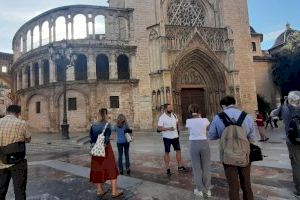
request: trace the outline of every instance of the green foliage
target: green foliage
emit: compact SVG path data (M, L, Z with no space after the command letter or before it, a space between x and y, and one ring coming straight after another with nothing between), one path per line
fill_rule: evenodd
M279 53L274 56L276 60L277 61L273 64L271 73L272 73L274 83L281 88L281 92L283 96L288 94L289 91L294 90L300 90L300 38L300 34L299 32L295 32L295 33L289 36L287 44L283 47L282 48Z
M269 113L271 110L270 103L266 101L264 97L258 94L257 96L258 108L259 112L265 114L265 113Z

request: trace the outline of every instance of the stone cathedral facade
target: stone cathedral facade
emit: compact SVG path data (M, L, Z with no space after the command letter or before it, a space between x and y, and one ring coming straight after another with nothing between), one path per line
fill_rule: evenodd
M109 7L76 5L57 8L46 12L32 19L22 26L15 35L13 42L14 60L12 67L13 81L13 87L17 97L15 101L23 107L23 118L29 120L32 130L43 132L57 132L62 119L62 98L63 90L62 83L63 77L67 75L67 93L68 117L71 131L86 131L90 123L96 119L98 108L108 107L113 120L120 112L127 116L130 125L137 129L155 129L161 106L165 103L172 104L182 124L188 116L187 107L192 103L198 103L201 107L201 112L209 118L216 114L219 110L219 101L224 95L229 94L235 96L239 106L251 113L257 108L254 56L251 45L257 35L250 32L248 15L247 0L109 0ZM76 64L64 74L64 70L51 60L48 49L50 44L59 49L66 42L77 56ZM98 27L97 19L100 15L104 19L105 31ZM82 17L84 24L79 31L75 22ZM64 26L58 26L61 21Z

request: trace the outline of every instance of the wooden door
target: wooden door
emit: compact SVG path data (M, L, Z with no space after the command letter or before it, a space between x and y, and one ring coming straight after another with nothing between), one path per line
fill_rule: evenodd
M181 94L181 101L182 117L182 121L184 125L186 121L190 116L191 118L191 115L188 110L189 105L192 104L197 104L200 106L200 110L201 114L205 115L205 100L204 89L182 89Z

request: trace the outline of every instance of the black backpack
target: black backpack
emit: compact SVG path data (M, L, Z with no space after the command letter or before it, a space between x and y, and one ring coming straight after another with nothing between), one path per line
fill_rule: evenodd
M296 112L295 108L291 108L289 105L288 107L292 118L289 124L289 128L288 131L287 136L291 142L292 144L296 145L300 145L300 113L298 112Z

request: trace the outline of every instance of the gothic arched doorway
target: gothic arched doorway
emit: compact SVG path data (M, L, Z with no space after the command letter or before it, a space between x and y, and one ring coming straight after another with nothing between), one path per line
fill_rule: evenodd
M189 116L188 110L188 106L195 103L200 105L201 109L201 114L209 118L210 118L218 112L219 108L219 102L221 98L225 95L226 91L226 70L224 66L219 62L202 51L198 49L189 52L179 59L172 71L173 102L175 111L180 114L182 122L185 123L185 121Z

